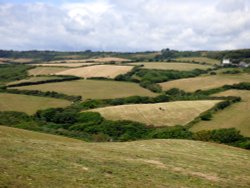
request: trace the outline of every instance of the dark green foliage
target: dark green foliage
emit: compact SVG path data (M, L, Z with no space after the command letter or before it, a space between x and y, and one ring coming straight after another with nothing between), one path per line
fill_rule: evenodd
M70 81L74 80L78 80L80 79L79 77L71 76L59 76L59 78L57 78L46 80L37 81L33 82L32 81L28 82L30 81L14 84L8 85L8 87L16 87L21 86L36 85L49 83L58 82Z
M149 135L149 138L166 139L191 139L192 137L192 132L190 131L186 128L182 126L173 126L175 127L170 127L154 129Z
M238 74L242 72L239 70L226 70L228 71L224 71L221 73L226 74Z
M78 111L74 109L70 109L56 108L51 108L49 109L44 110L40 110L35 114L35 118L36 118L41 121L57 123L58 124L72 124L78 121L77 120Z
M20 80L26 78L28 75L27 71L30 69L31 69L31 67L26 65L20 65L14 64L16 65L0 65L0 83L3 82L9 82L17 80Z
M101 113L93 112L86 112L78 114L76 119L78 123L82 123L97 124L101 123L103 121L103 117L99 114Z
M20 123L29 121L31 120L30 116L29 116L25 113L21 112L9 111L1 112L0 110L0 124L3 125L16 125Z
M201 120L206 121L210 121L212 118L212 114L209 110L209 112L204 113L200 116Z
M204 130L199 132L195 133L193 137L195 138L193 139L204 141L212 141L220 143L231 144L244 140L244 138L241 134L240 136L240 131L239 131L234 128L230 128L226 129L222 129L207 131Z
M48 91L44 92L39 90L27 90L11 89L8 89L0 91L1 92L11 93L14 94L20 94L36 96L49 97L63 99L75 102L80 101L82 97L80 96L72 96L61 93L58 93L54 91Z
M246 90L250 90L250 83L248 82L242 82L242 83L230 85L226 85L222 87L225 89L235 89Z

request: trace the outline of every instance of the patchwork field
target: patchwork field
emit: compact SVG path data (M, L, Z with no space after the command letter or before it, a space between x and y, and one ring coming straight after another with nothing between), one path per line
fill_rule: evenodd
M153 93L148 90L141 87L138 84L125 82L110 81L100 80L78 80L76 81L71 81L56 83L52 83L37 85L30 86L16 87L16 89L38 90L45 91L54 91L67 94L70 95L80 95L85 99L103 99L116 98L132 96L136 95L145 96L153 96L157 95Z
M16 58L18 59L10 58L0 58L0 62L7 62L22 63L28 63L34 60L35 59L25 58Z
M101 57L103 58L98 58L82 59L70 59L60 60L54 61L50 61L50 63L64 63L62 62L67 63L84 63L89 62L102 63L117 62L127 62L131 60L123 58L111 57Z
M1 169L0 174L0 183L1 187L58 187L58 185L69 188L78 187L88 187L92 188L97 187L143 187L147 188L154 187L190 187L194 188L201 187L211 188L220 187L236 187L241 188L250 186L250 177L249 173L250 165L250 152L242 149L216 144L195 141L181 140L152 140L131 142L113 143L88 143L68 138L0 126L0 165Z
M214 59L203 57L185 57L183 58L178 58L175 60L190 62L195 61L193 62L205 63L213 65L220 64L220 61L216 59Z
M191 129L192 131L209 130L223 128L232 128L232 127L236 128L241 131L242 135L244 135L250 137L250 91L238 90L230 90L223 92L216 95L217 96L239 96L242 98L242 102L236 103L222 111L215 113L211 121L202 121L194 125Z
M209 68L212 68L212 66L204 65L195 64L187 63L173 63L165 62L167 63L150 62L141 62L137 63L129 63L132 65L145 65L141 68L149 69L153 69L168 70L175 70L184 71L188 71L196 69L201 69L205 70Z
M165 126L184 125L191 121L201 113L213 107L217 103L220 101L216 100L205 100L203 101L182 101L162 103L150 104L145 104L125 105L108 107L91 110L92 111L101 113L104 118L112 120L127 120L136 121L144 123L148 125L161 126Z
M55 76L46 76L48 77L44 76L40 76L38 77L32 77L25 79L17 81L11 82L10 81L7 85L17 84L21 83L30 82L35 82L49 80L59 78L57 75L57 77Z
M30 69L29 71L29 75L37 76L38 75L52 75L56 73L64 71L69 69L70 68L58 67L37 67L33 69Z
M71 104L70 103L70 102L65 100L57 99L42 97L33 96L14 94L0 93L0 111L15 111L24 112L28 114L32 114L36 112L37 110L50 108L55 107L65 107Z
M31 64L37 66L53 67L78 67L92 65L96 63L44 63L42 64Z
M165 82L160 84L163 89L164 90L168 90L172 88L178 88L188 92L193 92L200 89L203 90L219 87L220 87L227 84L229 85L238 83L243 82L250 82L250 74L237 74L235 75L221 75L207 76L203 76L199 77L182 79Z
M95 65L97 66L92 66L77 68L71 69L56 73L56 75L69 75L81 77L86 78L95 77L99 77L114 78L119 75L122 74L124 74L132 70L133 68L133 66L127 66L109 65Z

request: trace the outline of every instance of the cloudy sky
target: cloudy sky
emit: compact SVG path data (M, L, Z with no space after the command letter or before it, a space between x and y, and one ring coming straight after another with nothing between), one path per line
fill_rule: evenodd
M250 0L132 0L47 0L43 1L31 0L0 0L0 49L30 50L34 49L41 50L79 51L89 49L94 50L117 51L132 51L159 50L164 48L168 48L180 50L212 50L246 48L250 48Z

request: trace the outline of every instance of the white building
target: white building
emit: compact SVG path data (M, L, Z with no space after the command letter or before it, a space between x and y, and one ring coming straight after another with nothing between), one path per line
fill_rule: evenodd
M222 65L229 65L233 63L229 60L231 59L223 59L222 61Z

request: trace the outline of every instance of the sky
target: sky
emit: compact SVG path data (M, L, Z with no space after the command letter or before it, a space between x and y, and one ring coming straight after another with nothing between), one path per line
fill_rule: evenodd
M13 50L47 50L70 51L82 51L86 50L99 51L118 51L122 52L147 51L155 51L167 48L178 50L222 50L250 48L250 0L132 0L55 0L47 0L43 1L35 0L0 0L0 49Z

